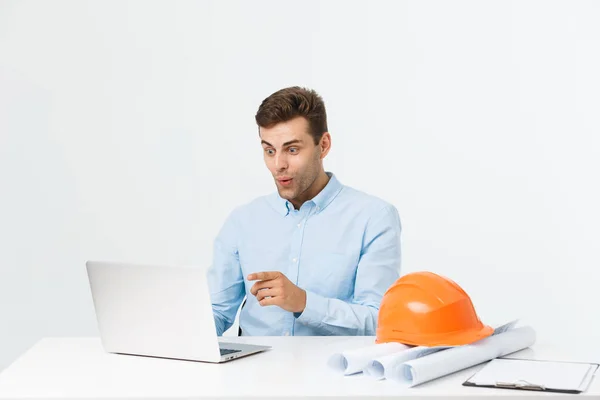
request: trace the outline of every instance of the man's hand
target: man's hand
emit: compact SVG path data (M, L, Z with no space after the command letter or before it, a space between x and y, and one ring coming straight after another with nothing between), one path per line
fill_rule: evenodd
M274 271L275 272L259 272L248 275L248 281L258 281L252 287L250 291L252 295L255 295L258 301L261 306L276 305L290 312L300 313L304 311L306 304L306 292L302 289L295 285L282 273Z

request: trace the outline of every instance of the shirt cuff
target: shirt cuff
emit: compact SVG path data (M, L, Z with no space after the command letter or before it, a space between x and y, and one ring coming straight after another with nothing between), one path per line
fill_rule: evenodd
M328 299L324 297L309 291L306 291L306 305L304 311L301 313L293 313L299 323L306 325L317 325L321 324L325 317L327 312L328 306Z

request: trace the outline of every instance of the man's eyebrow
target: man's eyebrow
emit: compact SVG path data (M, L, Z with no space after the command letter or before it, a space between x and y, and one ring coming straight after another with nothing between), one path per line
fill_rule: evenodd
M295 139L296 140L292 140L284 143L283 146L288 146L292 144L301 143L301 140Z
M289 145L298 143L302 143L302 141L298 139L294 139L296 140L293 140L283 143L283 147L289 146ZM275 147L266 141L262 140L261 139L261 144L264 144L268 146Z

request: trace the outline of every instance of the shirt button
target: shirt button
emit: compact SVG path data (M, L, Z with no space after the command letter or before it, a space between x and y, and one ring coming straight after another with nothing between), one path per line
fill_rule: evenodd
M302 223L298 223L297 226L297 227L301 227Z
M285 336L289 336L290 334L287 330L284 334Z
M295 262L297 261L297 258L293 258L292 261Z

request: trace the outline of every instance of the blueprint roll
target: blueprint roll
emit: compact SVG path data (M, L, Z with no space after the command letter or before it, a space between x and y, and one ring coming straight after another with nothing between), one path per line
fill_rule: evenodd
M374 360L367 366L363 372L365 375L377 379L399 380L397 376L404 373L403 364L411 360L421 358L440 351L459 346L436 346L432 347L422 346L418 346L405 351L389 355L385 355ZM513 320L498 326L494 330L493 335L498 335L514 328L519 320Z
M350 350L340 353L336 353L331 356L328 361L328 366L337 372L343 373L345 375L360 373L370 364L373 359L386 355L394 354L408 349L411 347L400 343L384 343L380 344L376 344L357 349Z
M448 348L449 347L429 347L419 346L413 348L376 358L369 363L363 371L365 375L378 380L384 379L389 373L389 371L394 371L397 367L410 360L417 359Z
M518 327L470 344L447 349L396 365L393 369L386 370L386 379L393 380L411 386L415 386L455 372L526 348L534 344L536 339L535 331L530 326Z

